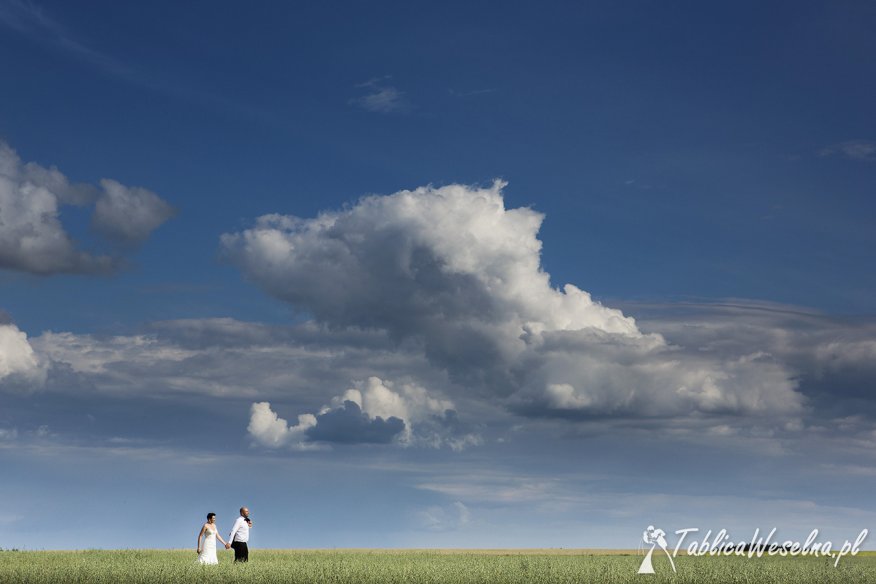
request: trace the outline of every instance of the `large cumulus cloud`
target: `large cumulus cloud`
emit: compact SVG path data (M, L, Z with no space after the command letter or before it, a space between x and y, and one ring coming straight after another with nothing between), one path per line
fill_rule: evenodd
M47 168L33 162L25 163L9 145L0 140L0 268L39 274L74 273L107 273L120 266L120 259L112 255L89 252L81 249L63 226L60 216L62 205L95 205L94 226L101 232L128 243L140 243L157 227L173 214L172 208L158 196L144 189L127 187L109 179L102 180L100 188L87 184L72 184L56 167Z
M670 344L658 332L643 333L633 318L593 300L589 294L571 283L555 289L540 263L541 243L537 236L544 216L529 208L506 209L500 181L485 188L452 185L440 188L424 187L387 196L369 196L340 211L325 212L310 220L277 214L260 217L253 228L222 236L223 247L230 260L266 291L334 328L357 327L384 331L401 344L419 346L429 361L447 372L456 383L482 395L497 398L509 408L526 415L576 417L605 416L673 416L708 414L796 416L805 404L789 372L768 353L754 349L731 356L706 354L694 348Z

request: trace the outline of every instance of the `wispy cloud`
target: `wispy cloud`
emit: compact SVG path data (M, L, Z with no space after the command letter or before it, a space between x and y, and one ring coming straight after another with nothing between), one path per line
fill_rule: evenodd
M486 88L467 90L458 90L451 88L447 90L451 96L461 98L476 96L497 92L497 88Z
M112 57L89 46L51 16L38 5L20 0L0 0L0 25L15 30L36 42L54 47L106 72L126 79L129 81L142 83L131 69Z
M434 531L454 531L468 526L471 521L471 513L468 507L460 501L456 501L451 504L442 506L438 505L430 506L418 512L417 515L418 522L426 529Z
M66 57L121 81L184 101L206 105L220 111L244 116L272 126L283 123L277 117L261 108L256 108L231 100L216 92L189 86L177 79L164 79L150 75L104 51L98 50L89 42L37 4L22 0L0 0L0 29L5 28L14 31L35 43L48 47Z
M349 105L354 105L371 112L382 113L404 113L411 110L412 106L403 92L388 83L390 76L375 78L355 86L365 91L364 95L352 98L348 101Z
M839 155L853 160L866 161L876 161L876 142L869 140L857 139L843 142L827 146L819 151L819 156L828 156Z

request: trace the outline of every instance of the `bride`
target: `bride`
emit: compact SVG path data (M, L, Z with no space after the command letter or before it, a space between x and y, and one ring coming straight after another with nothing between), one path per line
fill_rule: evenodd
M218 534L215 524L216 513L207 513L207 521L202 527L198 535L197 549L198 557L197 561L202 564L218 564L216 552L216 539L218 538L227 550L230 546ZM201 541L202 536L204 539L202 548Z

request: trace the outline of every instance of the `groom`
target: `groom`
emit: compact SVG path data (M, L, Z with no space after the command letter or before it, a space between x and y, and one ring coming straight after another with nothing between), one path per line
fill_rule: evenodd
M248 547L249 531L252 526L252 522L249 516L249 511L247 507L240 507L240 516L236 519L229 535L229 539L230 547L234 549L235 556L234 562L248 562Z

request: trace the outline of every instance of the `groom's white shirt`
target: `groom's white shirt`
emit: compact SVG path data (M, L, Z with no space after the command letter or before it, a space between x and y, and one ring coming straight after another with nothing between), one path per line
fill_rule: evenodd
M244 542L248 542L249 534L249 526L245 519L241 516L236 519L236 520L229 535L229 543L235 541Z

